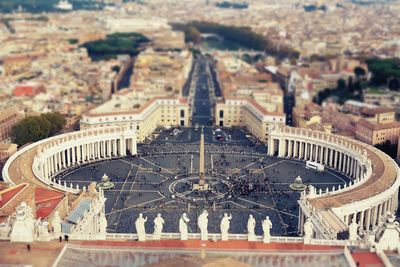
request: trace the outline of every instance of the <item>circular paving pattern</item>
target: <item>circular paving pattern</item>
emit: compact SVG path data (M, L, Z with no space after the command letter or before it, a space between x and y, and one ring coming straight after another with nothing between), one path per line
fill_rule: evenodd
M350 181L346 177L330 169L320 172L306 168L304 162L266 156L266 148L254 143L239 129L224 129L223 133L228 141L222 143L216 140L211 128L205 128L205 150L206 180L210 187L209 191L191 191L192 184L198 180L199 164L199 148L200 130L186 128L178 136L172 136L169 131L160 133L152 143L138 146L138 156L128 157L86 165L59 176L58 178L82 186L88 186L92 181L99 182L104 174L108 175L111 182L115 184L114 188L105 191L106 201L106 212L109 232L124 233L135 232L134 221L140 212L147 216L146 231L151 234L154 226L153 221L157 213L161 213L165 221L164 232L178 232L178 222L182 213L186 212L190 220L189 227L191 232L199 232L195 221L203 208L209 211L209 233L219 232L219 223L225 211L233 215L229 233L245 233L248 216L252 214L256 221L256 234L262 234L261 220L269 216L273 224L272 235L297 235L298 203L300 193L289 188L299 174L305 185L311 184L317 188L331 188Z

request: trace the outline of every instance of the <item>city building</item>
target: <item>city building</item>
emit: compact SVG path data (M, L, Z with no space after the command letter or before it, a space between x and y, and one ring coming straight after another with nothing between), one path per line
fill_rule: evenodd
M232 127L237 126L246 128L261 141L267 141L267 129L269 124L285 124L286 116L283 110L283 92L278 84L271 82L271 76L266 74L260 73L252 66L228 54L222 54L217 57L216 70L218 82L221 89L222 98L217 101L215 109L215 118L217 126Z
M14 143L8 144L1 144L0 142L0 162L4 162L7 159L12 155L17 152L17 144L12 144Z
M148 49L139 54L134 64L134 71L131 77L131 89L135 91L143 91L145 95L150 97L161 96L165 96L182 95L183 86L188 78L193 64L193 57L191 52L187 50L184 50L180 52L168 51L156 51L152 49Z
M318 105L314 103L310 103L305 105L304 109L299 107L295 107L292 112L292 122L294 127L305 128L322 131L326 132L331 133L332 129L332 124L328 123L322 123L322 114L323 108Z
M94 129L109 126L123 126L137 131L137 141L142 142L147 138L151 136L157 127L168 126L178 126L180 127L189 125L189 106L186 99L178 97L160 97L148 98L143 96L139 98L136 93L125 90L113 95L111 100L84 114L80 122L80 129Z
M21 117L18 112L14 107L9 107L2 110L0 110L0 143L7 143L11 141L11 130L13 126L21 120Z

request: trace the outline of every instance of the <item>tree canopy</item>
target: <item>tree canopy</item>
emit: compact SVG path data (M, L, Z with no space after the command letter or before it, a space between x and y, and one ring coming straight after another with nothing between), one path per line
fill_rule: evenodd
M381 59L373 58L375 59L371 59L367 60L368 67L372 74L372 78L371 80L372 84L377 85L387 85L389 80L392 79L400 79L400 59Z
M23 145L30 142L35 142L54 135L64 128L66 121L63 115L56 113L46 113L39 116L30 116L23 119L12 127L11 133L13 141L19 145Z
M242 9L247 9L249 5L246 2L240 3L231 2L227 1L222 1L224 2L220 2L216 3L216 7L221 8L225 8Z
M88 51L90 57L94 60L98 60L114 58L118 55L124 54L128 54L132 56L136 55L140 52L140 48L142 44L146 43L150 40L139 33L131 32L133 33L115 33L107 35L106 39L93 41L82 44L82 47L85 47Z
M273 44L265 37L254 32L248 27L242 27L228 26L215 23L194 21L186 24L174 24L172 25L175 30L182 30L185 34L185 38L187 42L192 42L196 44L200 43L201 39L201 33L212 34L218 35L226 40L239 45L245 48L258 51L263 51L268 54L282 58L298 58L299 53L288 47L278 47Z

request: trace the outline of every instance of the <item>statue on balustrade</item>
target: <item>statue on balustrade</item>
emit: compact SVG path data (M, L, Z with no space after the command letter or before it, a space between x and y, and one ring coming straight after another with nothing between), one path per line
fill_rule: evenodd
M58 211L55 211L55 212L52 218L51 223L51 224L53 228L53 234L54 238L57 238L62 235L61 234L62 229L61 228L61 222L62 222Z
M304 224L304 243L308 244L310 243L312 238L313 238L313 227L314 227L310 219L311 218L307 218L306 222Z
M154 228L153 239L156 240L160 240L161 238L162 231L163 227L163 225L165 222L163 218L162 218L160 213L158 213L156 218L154 220Z
M270 243L271 234L270 232L273 226L271 221L267 215L265 220L263 220L262 224L263 234L264 232L263 241L265 243Z
M204 211L199 215L197 223L201 233L201 240L206 241L204 240L208 240L208 213L206 210L202 210Z
M227 241L228 239L229 234L228 233L230 226L230 220L232 219L232 215L230 213L229 217L227 213L224 213L224 215L222 219L220 224L221 236L221 240L223 241Z
M42 222L40 217L35 224L36 232L37 236L36 240L41 241L50 241L52 238L48 230L48 222L44 221L43 220Z
M143 218L143 214L141 213L140 213L138 218L136 219L135 224L136 230L138 237L138 241L144 241L146 240L145 223L147 221L147 217L145 218Z
M104 212L101 212L99 220L99 233L103 235L105 235L107 232L107 220L105 215Z
M356 222L356 218L357 217L353 216L352 222L349 226L349 241L356 241L358 236L357 234L358 226L359 226Z
M248 237L248 241L256 241L255 230L256 221L255 220L251 214L250 214L248 219L247 226Z
M181 237L181 240L187 240L188 238L188 222L190 221L186 213L183 213L179 221L179 229Z
M23 201L16 209L16 217L14 222L12 226L12 230L10 236L11 242L33 242L34 240L35 220L33 216L32 209Z

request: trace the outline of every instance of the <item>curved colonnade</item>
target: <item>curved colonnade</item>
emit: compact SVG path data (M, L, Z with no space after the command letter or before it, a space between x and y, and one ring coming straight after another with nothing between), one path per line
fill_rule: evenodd
M342 232L347 231L349 225L355 218L361 232L373 229L380 225L388 212L394 213L398 206L398 194L400 183L400 174L398 166L389 156L373 147L352 139L335 135L304 129L274 126L268 128L268 154L300 160L317 162L344 174L353 179L350 184L346 184L342 187L316 190L312 186L307 194L303 193L300 199L299 233L303 233L303 225L306 218L310 218L315 226L315 234L317 238L334 239ZM80 189L54 179L59 173L96 161L126 156L128 152L133 155L137 153L136 132L122 127L107 127L64 134L49 138L29 145L21 149L8 160L3 169L3 176L5 181L15 184L26 182L40 186L52 187L58 190L78 195Z
M353 181L341 187L323 190L316 190L312 186L308 193L303 193L299 202L300 206L299 223L299 232L303 233L303 225L306 218L310 218L317 229L316 236L328 238L336 238L338 234L347 230L349 225L354 219L359 226L359 233L375 229L382 223L388 212L395 213L398 206L398 195L400 183L400 173L397 163L383 152L371 146L349 138L305 129L286 127L273 127L269 127L268 152L269 156L276 154L280 157L286 157L300 160L317 162L335 170L353 179Z
M79 187L73 187L72 184L66 184L54 179L60 173L79 166L97 161L126 156L128 152L134 156L137 152L136 133L132 130L128 130L123 127L106 127L104 128L85 130L55 136L29 145L23 148L13 155L6 163L3 169L3 176L4 180L13 184L17 184L21 182L29 182L41 186L50 186L58 190L74 194L80 193ZM31 168L26 167L31 166Z

